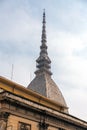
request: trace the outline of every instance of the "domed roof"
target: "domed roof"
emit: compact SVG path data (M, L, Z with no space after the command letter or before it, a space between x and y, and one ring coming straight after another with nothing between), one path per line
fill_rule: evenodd
M45 27L46 29L45 25L46 21L45 23L45 11L43 14L43 19L42 34L42 41L41 39L42 45L40 46L40 50L41 49L39 58L36 60L37 64L37 70L35 72L36 76L31 82L28 86L28 89L31 89L36 92L46 97L55 102L59 104L60 108L63 108L63 112L64 112L68 113L68 109L66 103L62 94L58 87L55 83L51 77L52 74L50 70L51 66L50 63L51 65L51 61L49 57L48 56L47 50L46 39L46 32Z
M41 73L37 75L36 76L31 82L28 86L28 89L31 89L36 92L46 97L55 102L56 102L61 106L67 108L67 106L63 96L60 90L51 77L52 76L48 76L50 75L46 73Z

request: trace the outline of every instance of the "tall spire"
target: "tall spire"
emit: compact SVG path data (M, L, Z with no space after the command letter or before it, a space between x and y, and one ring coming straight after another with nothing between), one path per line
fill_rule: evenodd
M35 77L30 83L28 86L28 89L30 89L46 97L55 102L59 104L59 106L58 110L63 112L68 113L68 109L66 103L62 94L58 87L55 83L51 77L52 74L50 70L51 66L51 61L49 57L48 58L46 39L46 28L45 13L45 9L43 12L42 30L41 40L40 53L40 54L37 60L36 59L37 67L36 65L37 69L35 72L36 76Z
M41 42L42 43L40 47L40 55L38 59L36 60L37 66L36 65L37 69L35 72L36 75L39 73L45 72L49 74L49 75L53 75L52 74L50 70L51 66L50 67L51 61L49 57L48 58L47 48L46 41L47 43L46 38L46 22L45 18L46 20L45 11L44 9L43 14L43 18L42 25L43 23L42 27L42 31Z
M44 8L43 15L43 20L42 25L43 23L42 30L42 39L41 40L42 44L44 44L45 46L46 42L46 28L45 23L46 25L45 14L45 10Z

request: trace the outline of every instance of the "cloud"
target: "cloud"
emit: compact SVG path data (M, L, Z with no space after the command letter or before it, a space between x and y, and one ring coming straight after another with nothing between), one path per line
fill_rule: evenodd
M87 119L85 116L86 112L83 113L84 106L87 107L86 101L87 102L86 90L87 82L86 83L87 77L87 68L86 49L87 43L86 34L85 30L82 34L76 34L70 33L64 30L63 32L63 29L60 33L60 30L55 29L55 31L53 28L52 33L50 30L48 34L48 39L51 39L49 40L48 41L49 51L51 52L50 55L52 59L52 70L54 74L53 77L61 90L66 100L69 107L70 112L73 116L73 111L74 113L74 115L80 118L87 120ZM78 111L79 108L79 113Z
M84 88L80 88L78 89L71 89L73 90L69 92L67 91L65 95L66 95L66 100L67 100L69 104L68 105L72 107L69 107L69 110L72 115L73 115L73 111L74 113L74 115L81 119L81 118L87 120L86 116L85 118L86 112L87 111L83 111L84 109L84 105L86 109L87 105L86 103L87 101L86 91L84 90L82 89Z
M37 30L39 29L39 21L35 20L31 15L29 11L28 13L25 9L26 8L23 8L21 9L20 5L18 9L18 7L15 8L14 6L13 9L11 4L9 8L9 6L6 6L5 11L4 8L2 8L0 9L1 15L0 13L1 19L0 17L1 21L0 28L1 28L0 35L0 40L10 41L14 41L14 40L19 42L20 43L22 41L28 41L29 36L32 36L35 32L33 31L34 29Z
M79 56L77 57L83 58L87 60L87 46L84 46L86 47L79 49L81 50L76 50L74 51L74 55Z

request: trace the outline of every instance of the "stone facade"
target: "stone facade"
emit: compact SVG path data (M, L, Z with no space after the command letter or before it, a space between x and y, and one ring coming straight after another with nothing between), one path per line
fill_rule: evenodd
M22 87L23 86L17 86L17 84L13 83L12 82L12 86L10 81L9 81L10 86L8 85L7 80L4 79L4 83L0 83L0 88L4 89L2 90L4 91L0 92L0 130L87 130L87 122L81 120L75 117L65 113L59 111L50 107L46 107L48 106L46 104L42 105L43 104L39 102L35 102L33 99L31 102L30 98L24 96L24 98L20 92L16 94L16 91L17 87L19 91L19 88L21 92ZM13 87L16 86L14 93L13 91ZM44 100L44 98L42 97L43 99L41 100ZM4 88L6 87L7 89Z

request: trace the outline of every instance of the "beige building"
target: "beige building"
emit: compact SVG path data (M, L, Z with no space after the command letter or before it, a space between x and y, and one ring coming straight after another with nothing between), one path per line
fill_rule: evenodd
M3 77L0 77L0 130L87 130L87 122L86 122L75 117L70 115L68 109L67 105L61 92L58 87L53 80L51 76L52 75L51 68L51 61L48 55L46 41L45 13L44 11L43 13L43 19L42 34L40 50L40 54L39 57L36 61L37 65L37 69L35 72L35 77L32 81L28 86L27 88L11 81Z

